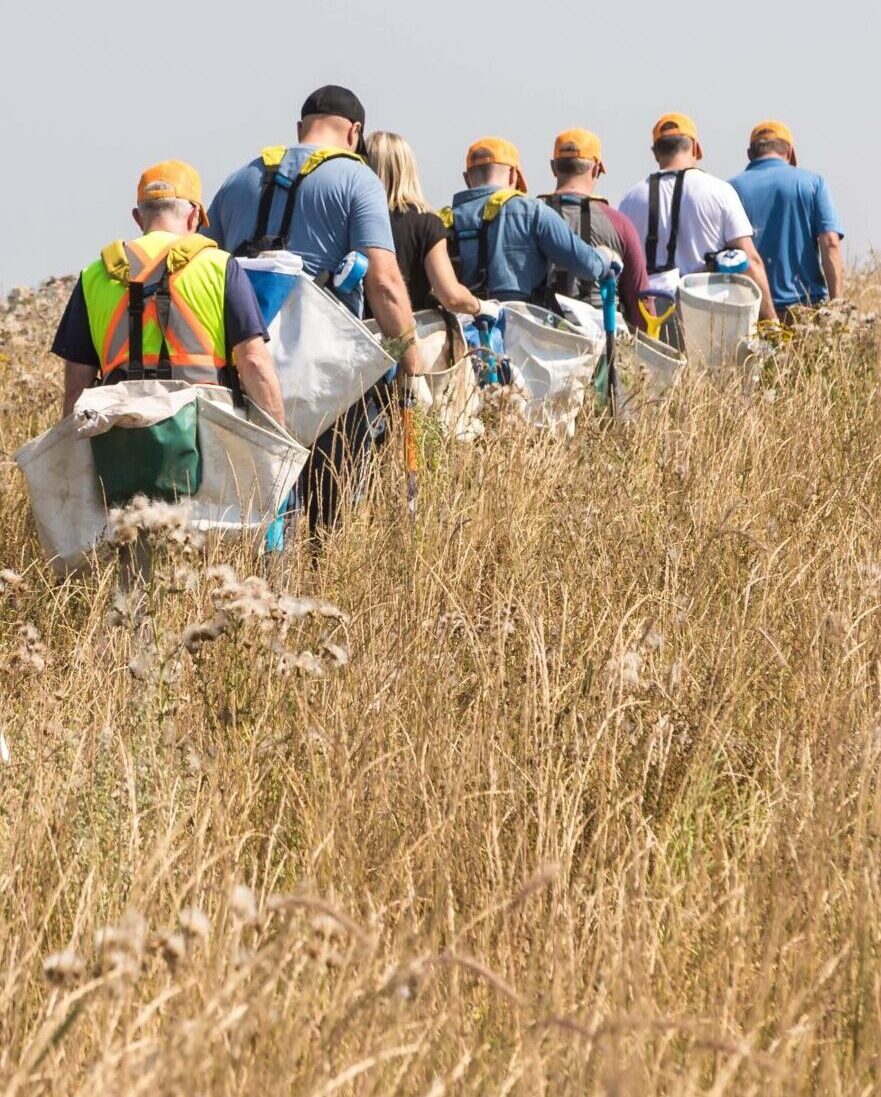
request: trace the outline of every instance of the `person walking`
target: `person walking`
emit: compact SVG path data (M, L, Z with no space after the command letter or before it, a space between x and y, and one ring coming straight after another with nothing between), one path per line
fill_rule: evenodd
M639 295L650 288L642 247L634 226L624 214L610 206L608 200L594 193L600 176L606 172L599 137L585 129L575 128L560 133L555 139L551 169L556 181L556 190L551 194L539 196L542 201L566 220L571 230L586 243L596 247L604 245L623 258L623 269L618 288L622 312L630 327L645 329L645 321L639 309ZM547 286L550 295L557 293L588 302L595 308L603 307L597 280L582 280L566 269L552 265L548 273Z
M622 270L622 257L604 245L595 248L573 233L568 224L543 202L526 196L527 189L517 148L505 139L491 136L476 141L467 152L464 176L466 189L455 194L451 206L440 212L447 226L451 255L461 280L475 295L501 301L544 301L544 289L551 264L564 269L586 281L600 281Z
M355 94L342 86L327 85L310 94L303 103L296 145L272 147L234 173L221 185L208 210L211 225L204 230L231 252L250 255L279 248L301 255L306 273L315 276L335 271L351 251L361 252L369 263L362 285L338 297L359 318L363 313L364 294L382 335L403 347L398 362L405 377L423 372L407 290L398 266L385 192L380 181L365 163L365 109ZM386 429L376 389L371 389L315 442L300 482L312 531L336 523L346 481L360 484L369 450Z
M841 243L845 233L828 187L822 176L798 167L792 130L782 121L768 120L756 125L751 132L748 150L748 167L731 180L755 231L757 247L766 267L773 302L779 318L787 320L794 306L814 306L843 295Z
M201 196L201 182L197 170L181 161L169 160L150 167L142 175L137 188L137 204L132 212L142 234L128 242L116 241L103 249L100 258L82 270L55 334L51 351L66 362L62 416L69 415L82 392L96 383L110 384L136 376L162 375L192 383L237 386L281 424L284 420L283 401L276 372L266 344L268 336L251 283L233 258L195 230L208 224Z
M703 154L695 123L687 115L672 113L661 117L652 129L652 148L659 170L631 188L618 207L631 220L644 244L647 270L652 288L673 291L681 276L705 270L716 254L727 249L739 249L747 255L749 276L759 288L762 297L760 317L771 320L776 316L764 266L753 241L753 229L736 192L730 184L697 168Z
M411 147L404 138L394 133L378 131L369 135L366 140L368 162L381 181L387 196L397 261L404 279L414 312L440 306L452 312L476 315L481 312L481 303L457 278L449 257L446 230L441 219L425 199L420 182L415 156Z

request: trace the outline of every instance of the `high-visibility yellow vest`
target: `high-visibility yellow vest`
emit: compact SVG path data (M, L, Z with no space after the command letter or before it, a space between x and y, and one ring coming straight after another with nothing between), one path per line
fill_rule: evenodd
M136 298L143 296L142 343L141 363L152 370L164 359L163 338L172 377L192 383L220 383L227 363L224 306L226 271L230 256L217 248L214 242L203 236L181 236L156 230L130 242L117 241L103 249L101 258L82 271L82 281L91 335L99 357L104 381L114 370L136 367L129 344L132 286L138 285Z

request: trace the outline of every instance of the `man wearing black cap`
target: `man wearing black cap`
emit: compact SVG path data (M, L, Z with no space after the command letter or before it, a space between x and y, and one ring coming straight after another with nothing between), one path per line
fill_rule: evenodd
M414 321L406 287L397 265L386 195L381 181L363 161L365 112L358 98L346 88L328 84L311 94L303 104L296 146L267 148L260 156L232 174L221 186L210 205L208 234L225 250L241 255L284 247L302 257L306 272L314 276L335 271L349 252L358 251L367 257L369 265L363 286L340 298L358 317L362 314L364 292L381 332L392 339L413 331ZM309 476L329 486L310 500L310 524L332 521L336 511L335 472L323 466L323 453L330 448L331 431L316 441L316 455ZM365 417L359 405L347 415L346 432L350 448L358 453L366 434ZM399 364L406 374L422 372L416 344L405 350ZM296 198L287 227L284 222L289 193L295 184Z

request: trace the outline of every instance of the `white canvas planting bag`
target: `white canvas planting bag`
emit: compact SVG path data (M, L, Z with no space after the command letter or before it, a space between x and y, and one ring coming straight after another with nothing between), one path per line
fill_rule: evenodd
M460 319L449 313L447 320L439 310L428 309L414 314L416 325L416 339L425 373L414 379L413 389L417 402L426 408L432 408L437 416L445 436L457 441L471 441L483 434L484 427L479 418L482 400L470 358L467 354L467 344ZM377 339L381 336L375 321L368 321L367 326Z
M86 391L77 404L78 415L72 415L20 448L14 457L27 480L32 511L41 545L58 573L84 566L91 550L107 537L107 512L87 434L78 435L76 426L91 423L95 433L99 417L104 430L119 425L162 421L163 401L169 416L185 402L198 401L198 442L202 460L202 481L198 492L190 497L190 519L197 528L237 536L260 529L275 517L305 464L309 453L259 408L246 399L246 408L234 408L230 391L216 386L186 386L183 382L133 381Z
M319 287L306 274L296 278L287 299L269 325L270 349L274 359L283 395L287 429L303 445L309 446L395 365L365 325L334 297Z
M526 421L539 428L549 430L556 435L570 437L574 434L576 417L583 404L586 387L590 382L603 348L602 339L580 331L541 307L520 303L505 304L505 354L511 361L512 384L520 394L519 406Z
M467 354L467 344L460 320L452 315L448 323L438 310L426 310L416 314L417 340L426 370L423 380L430 393L431 400L446 436L456 441L472 441L483 434L484 428L479 416L481 408L481 396L471 359Z
M618 368L616 372L616 413L622 421L634 421L646 406L657 402L678 382L687 363L685 356L674 348L637 330L633 340L619 347Z

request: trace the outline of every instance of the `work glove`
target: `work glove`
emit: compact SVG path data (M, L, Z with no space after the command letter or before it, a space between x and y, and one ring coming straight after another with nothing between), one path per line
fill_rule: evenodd
M474 317L475 323L485 321L492 325L496 324L499 319L502 305L499 302L487 300L482 300L478 299L479 309L478 313Z
M603 245L599 245L595 249L605 265L606 269L602 276L602 280L611 276L617 279L621 274L624 266L622 257L615 251L607 246Z

